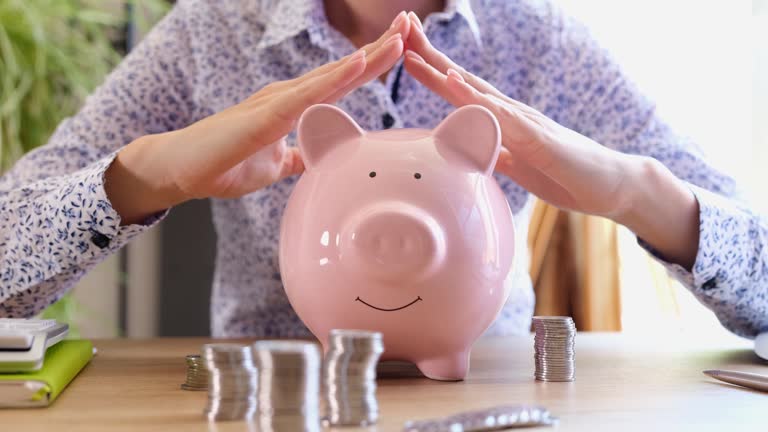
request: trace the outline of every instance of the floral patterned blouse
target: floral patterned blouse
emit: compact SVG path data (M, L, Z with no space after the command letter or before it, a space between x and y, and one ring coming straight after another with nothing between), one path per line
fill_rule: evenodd
M182 0L87 100L79 113L61 124L45 146L29 153L0 179L0 316L30 317L59 298L93 266L160 221L164 213L136 225L122 226L104 191L104 173L118 150L139 136L178 129L232 105L271 82L295 77L354 51L352 43L327 23L322 0ZM514 98L534 107L554 120L618 151L656 157L690 185L700 204L700 245L692 272L665 262L666 267L733 332L750 338L768 328L768 224L737 198L735 181L713 167L694 143L676 133L655 113L653 103L638 90L583 26L566 17L548 1L516 0L448 0L444 11L427 16L424 24L427 35L438 49ZM290 178L238 199L211 199L218 242L211 308L213 336L294 336L307 332L288 302L281 283L277 255L280 217L295 178ZM337 103L367 130L395 127L434 128L453 108L413 79L398 65L385 82L372 81ZM516 264L515 288L489 333L520 333L528 331L535 301L524 258ZM531 202L529 193L508 178L496 176L514 213L520 238L526 238ZM517 256L527 257L522 244Z

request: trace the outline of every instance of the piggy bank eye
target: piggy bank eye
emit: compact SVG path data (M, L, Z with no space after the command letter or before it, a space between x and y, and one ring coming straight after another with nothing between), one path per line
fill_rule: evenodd
M417 172L417 173L414 174L414 178L418 180L419 179L421 178L421 174Z
M376 172L375 171L371 171L369 174L369 177L374 178L376 176Z

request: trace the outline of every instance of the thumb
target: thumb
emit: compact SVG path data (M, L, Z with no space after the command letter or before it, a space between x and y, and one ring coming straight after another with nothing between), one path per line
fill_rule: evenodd
M494 170L508 177L521 186L541 199L562 208L575 209L578 203L569 190L562 185L558 180L549 176L548 174L537 169L526 162L517 158L506 148L502 148Z

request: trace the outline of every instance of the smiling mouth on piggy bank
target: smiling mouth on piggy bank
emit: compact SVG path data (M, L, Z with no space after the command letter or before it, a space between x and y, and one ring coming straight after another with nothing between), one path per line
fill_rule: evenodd
M381 308L368 303L363 300L358 296L354 301L358 301L371 308L382 311L396 311L404 309L422 300L421 296L417 296L417 298L411 302L403 306L395 308L388 309L386 308Z

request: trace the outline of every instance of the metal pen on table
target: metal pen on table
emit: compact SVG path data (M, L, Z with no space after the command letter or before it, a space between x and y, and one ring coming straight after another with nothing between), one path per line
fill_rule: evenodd
M706 370L702 372L711 377L728 383L737 385L761 391L768 392L768 376L757 374L744 372L721 370Z

